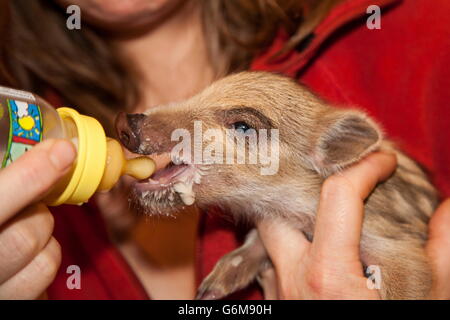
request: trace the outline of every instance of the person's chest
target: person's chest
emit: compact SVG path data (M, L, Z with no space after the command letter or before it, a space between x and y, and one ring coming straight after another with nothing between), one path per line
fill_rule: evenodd
M130 246L118 246L134 270L152 299L193 299L196 293L195 282L195 255L197 235L198 213L196 207L192 206L179 212L176 217L141 217L132 231L133 235L130 242Z

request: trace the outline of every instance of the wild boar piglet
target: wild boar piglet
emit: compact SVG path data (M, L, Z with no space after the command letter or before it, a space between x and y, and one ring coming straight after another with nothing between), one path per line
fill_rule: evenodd
M162 154L168 159L165 167L159 170L149 179L135 183L132 193L133 204L148 214L173 214L181 207L195 203L202 209L212 205L220 207L233 219L254 225L263 219L281 219L302 231L309 240L313 239L315 219L322 185L327 177L357 162L369 153L378 150L387 150L397 154L398 166L394 174L384 182L378 184L365 202L365 213L360 248L360 256L364 266L377 265L381 271L380 296L385 299L411 299L427 297L431 286L431 274L424 248L427 237L427 224L438 203L437 192L420 166L401 152L383 136L379 126L363 112L346 108L333 107L293 80L279 75L261 72L241 72L217 81L200 93L186 101L152 108L143 114L119 115L116 125L122 143L133 152L151 156ZM223 257L199 288L199 298L221 298L243 288L256 279L261 272L272 266L256 230L252 229L241 247Z

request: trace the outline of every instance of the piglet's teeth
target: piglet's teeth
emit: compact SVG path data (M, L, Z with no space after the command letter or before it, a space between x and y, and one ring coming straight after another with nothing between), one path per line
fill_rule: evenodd
M180 164L180 160L178 156L174 155L171 157L172 162L176 165L179 165Z
M197 171L196 173L195 171L194 180L194 181L196 184L200 184L201 180L201 174Z
M175 184L174 185L173 187L175 191L181 194L186 193L187 193L191 192L192 188L187 185L183 182L179 182Z
M177 165L183 164L184 162L183 158L181 157L177 154L173 154L172 156L171 154L171 159L174 164Z
M184 204L188 206L193 204L195 201L195 196L193 194L189 194L181 193L180 196Z

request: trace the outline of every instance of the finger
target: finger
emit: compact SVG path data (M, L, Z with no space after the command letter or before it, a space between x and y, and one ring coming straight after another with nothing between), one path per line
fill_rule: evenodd
M347 261L359 261L359 249L364 210L364 200L378 183L388 178L394 171L396 167L396 158L394 154L377 152L362 160L357 164L345 170L341 173L335 174L326 180L322 187L312 247L312 255L326 261Z
M276 273L273 267L270 267L260 272L257 278L258 282L262 288L263 289L264 297L265 300L276 300L280 298L279 296L278 289L278 282Z
M441 204L432 217L429 224L429 239L426 246L427 253L430 258L435 280L433 284L434 298L443 298L448 299L450 296L450 199L448 199Z
M283 272L294 268L297 273L299 265L310 245L303 233L282 221L276 220L264 220L258 223L257 228L261 239L277 271L283 274L290 273L288 272Z
M0 212L0 225L29 204L37 200L47 192L69 169L76 156L76 152L73 144L68 141L60 140L48 140L37 145L6 168L0 171L0 202L2 205Z
M346 169L343 172L336 174L344 177L352 185L356 195L358 195L360 200L364 201L373 190L378 183L383 181L390 177L394 172L397 166L397 159L395 153L381 152L376 152L363 159L358 163Z
M38 204L30 207L17 216L0 229L0 284L4 282L18 272L33 260L36 255L43 249L51 237L54 225L54 221L53 217L44 204Z
M6 282L0 285L0 299L36 299L47 289L54 279L61 263L61 248L57 241L52 237L42 251L23 269Z
M429 244L438 244L440 248L443 245L450 253L450 198L443 201L431 218L429 225Z

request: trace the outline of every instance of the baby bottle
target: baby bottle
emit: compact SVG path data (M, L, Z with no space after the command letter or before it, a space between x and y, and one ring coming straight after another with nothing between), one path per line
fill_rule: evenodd
M75 110L70 108L63 108L55 109L40 97L28 92L8 88L0 87L0 154L1 168L6 167L35 145L43 140L53 138L62 138L71 140L77 149L77 157L71 170L51 191L44 201L47 205L54 206L65 204L81 204L88 201L91 196L97 191L106 191L112 188L123 174L127 174L137 179L145 179L152 175L155 170L155 163L151 158L142 157L126 160L121 145L116 140L106 137L102 126L96 119L80 114Z

